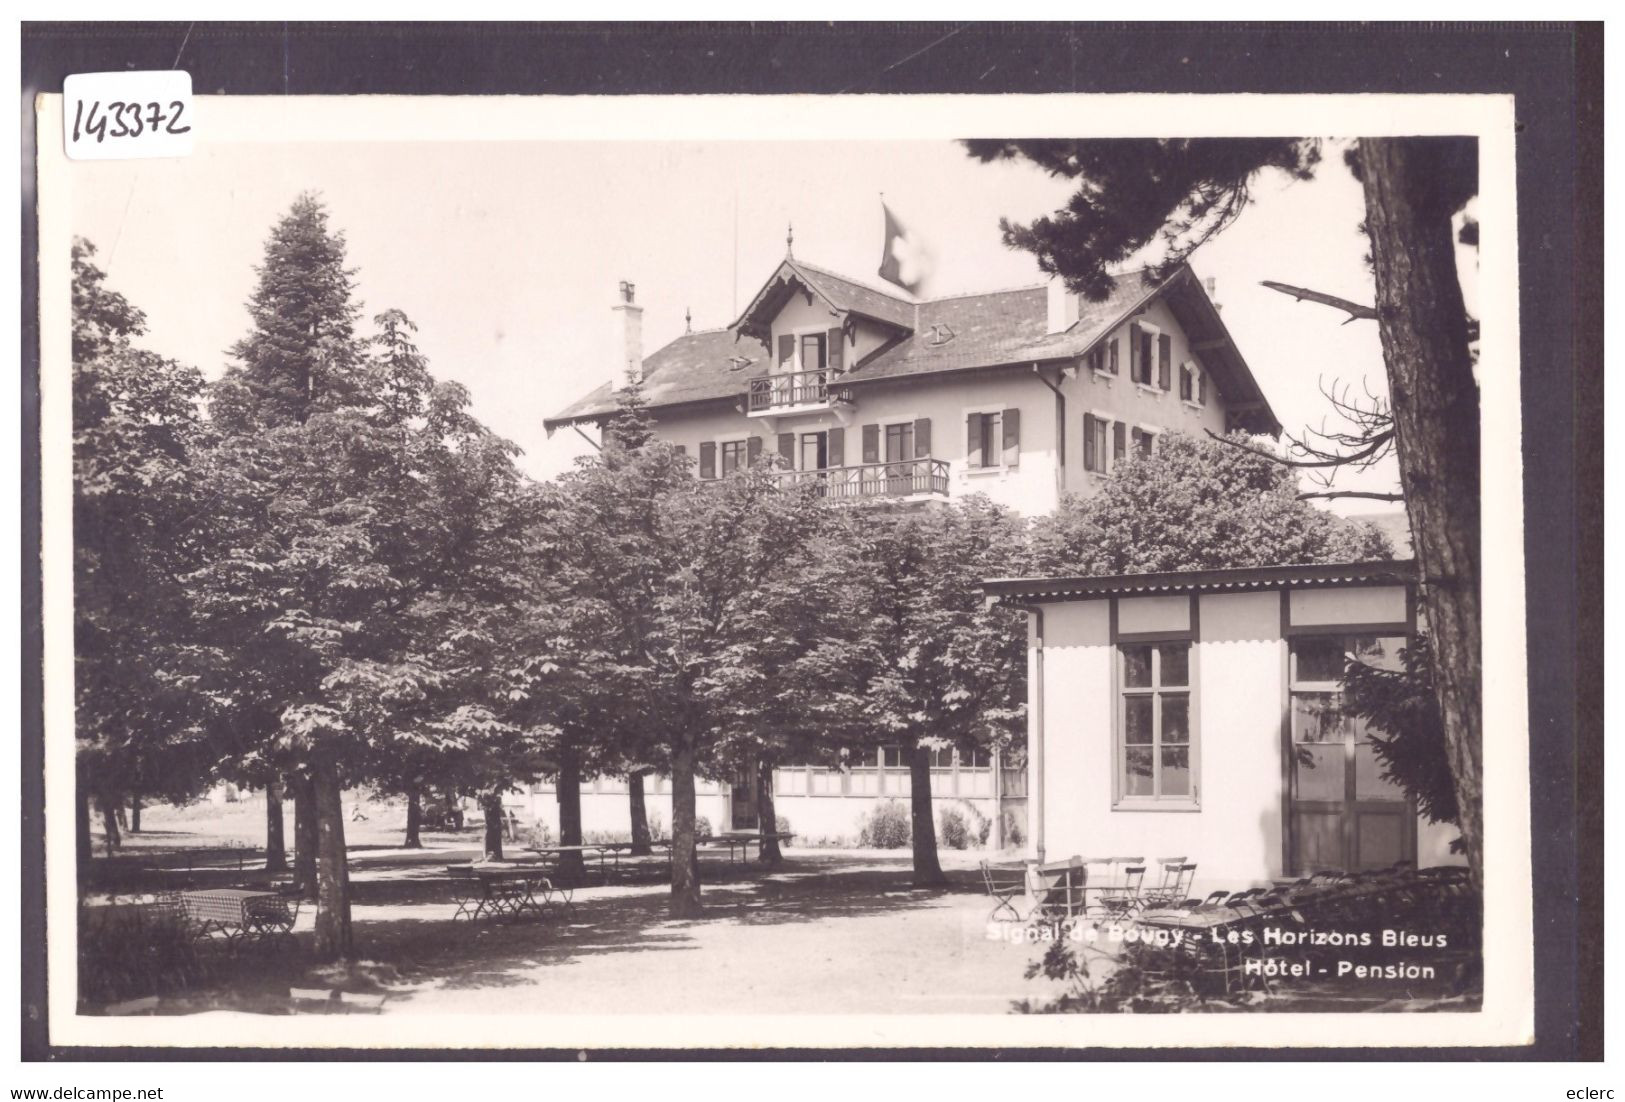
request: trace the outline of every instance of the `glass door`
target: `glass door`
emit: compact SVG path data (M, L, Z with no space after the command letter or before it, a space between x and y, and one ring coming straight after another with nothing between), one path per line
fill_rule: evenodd
M822 496L827 490L827 432L801 433L799 444L800 451L799 464L802 479L816 479L819 484L818 492Z
M1341 701L1343 670L1350 657L1382 669L1399 669L1398 652L1406 643L1404 637L1327 637L1302 637L1292 640L1290 662L1291 730L1288 750L1291 764L1289 831L1289 873L1302 877L1318 871L1374 869L1415 858L1416 809L1401 788L1383 777L1381 764L1369 742L1366 722L1345 714Z
M905 422L885 426L886 491L888 495L903 496L913 492L912 481L913 465L910 461L914 458L913 422Z

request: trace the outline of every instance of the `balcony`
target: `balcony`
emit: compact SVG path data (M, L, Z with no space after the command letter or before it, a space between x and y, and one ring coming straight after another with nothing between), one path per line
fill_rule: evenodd
M943 459L922 458L918 459L813 470L777 472L773 477L785 485L816 483L818 495L835 501L852 501L921 500L947 497L949 490L949 463Z
M830 371L822 369L809 371L779 373L751 379L746 408L747 415L754 417L775 415L790 412L827 409L834 403L851 402L850 395L846 388L829 385Z

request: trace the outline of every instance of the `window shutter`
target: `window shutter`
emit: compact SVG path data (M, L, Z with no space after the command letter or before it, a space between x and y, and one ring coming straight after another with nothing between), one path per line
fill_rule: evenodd
M786 461L787 467L795 468L795 435L791 433L779 433L778 438L778 453Z
M828 430L826 451L827 455L827 465L832 468L844 467L844 427L834 427Z
M1171 390L1171 337L1165 333L1158 337L1158 385L1165 391Z
M1205 405L1207 398L1206 376L1204 372L1198 374L1196 380L1196 389L1198 402Z
M699 471L701 479L714 479L716 475L716 451L717 447L715 443L707 441L700 444L700 452Z
M1083 462L1085 470L1092 471L1096 469L1096 450L1097 420L1091 413L1085 413L1083 421Z
M826 356L828 368L834 372L840 372L843 368L843 331L839 326L828 329L826 341Z
M778 344L779 348L778 362L782 369L787 369L794 359L795 347L795 339L793 335L786 334L780 336Z
M931 422L929 418L921 418L914 421L913 439L914 457L919 458L931 456Z
M1126 432L1126 425L1122 422L1116 422L1113 427L1113 453L1115 459L1122 459L1126 454L1127 447Z
M862 464L874 464L879 462L879 426L875 424L862 425Z
M1020 439L1020 409L1006 409L1003 413L1003 448L1004 462L1006 466L1015 466L1019 464Z
M760 458L763 448L763 443L762 438L755 436L750 436L747 441L747 465L754 466Z
M1130 342L1130 371L1131 381L1138 382L1140 373L1140 363L1139 359L1142 334L1137 326L1131 326L1129 330Z
M983 460L981 450L981 415L972 413L967 416L967 466L971 468L979 468L983 466Z
M1114 337L1108 342L1107 348L1108 366L1107 370L1114 375L1118 375L1120 370L1119 355L1120 343L1118 338Z

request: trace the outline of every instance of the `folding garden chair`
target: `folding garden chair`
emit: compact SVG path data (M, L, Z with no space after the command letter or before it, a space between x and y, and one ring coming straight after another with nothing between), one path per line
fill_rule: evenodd
M1143 907L1168 906L1177 905L1185 899L1195 875L1196 865L1185 861L1184 857L1167 857L1159 859L1161 873L1157 884L1141 892Z
M984 883L989 896L996 902L989 916L989 922L1006 921L1022 922L1023 918L1013 901L1026 894L1026 866L1009 866L997 867L984 860L979 863Z

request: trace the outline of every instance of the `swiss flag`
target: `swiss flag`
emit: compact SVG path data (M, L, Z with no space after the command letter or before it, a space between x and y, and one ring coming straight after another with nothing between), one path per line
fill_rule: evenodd
M928 247L918 235L904 226L884 201L881 202L884 219L884 245L879 274L882 278L911 292L916 292L930 275L934 264L934 258Z

